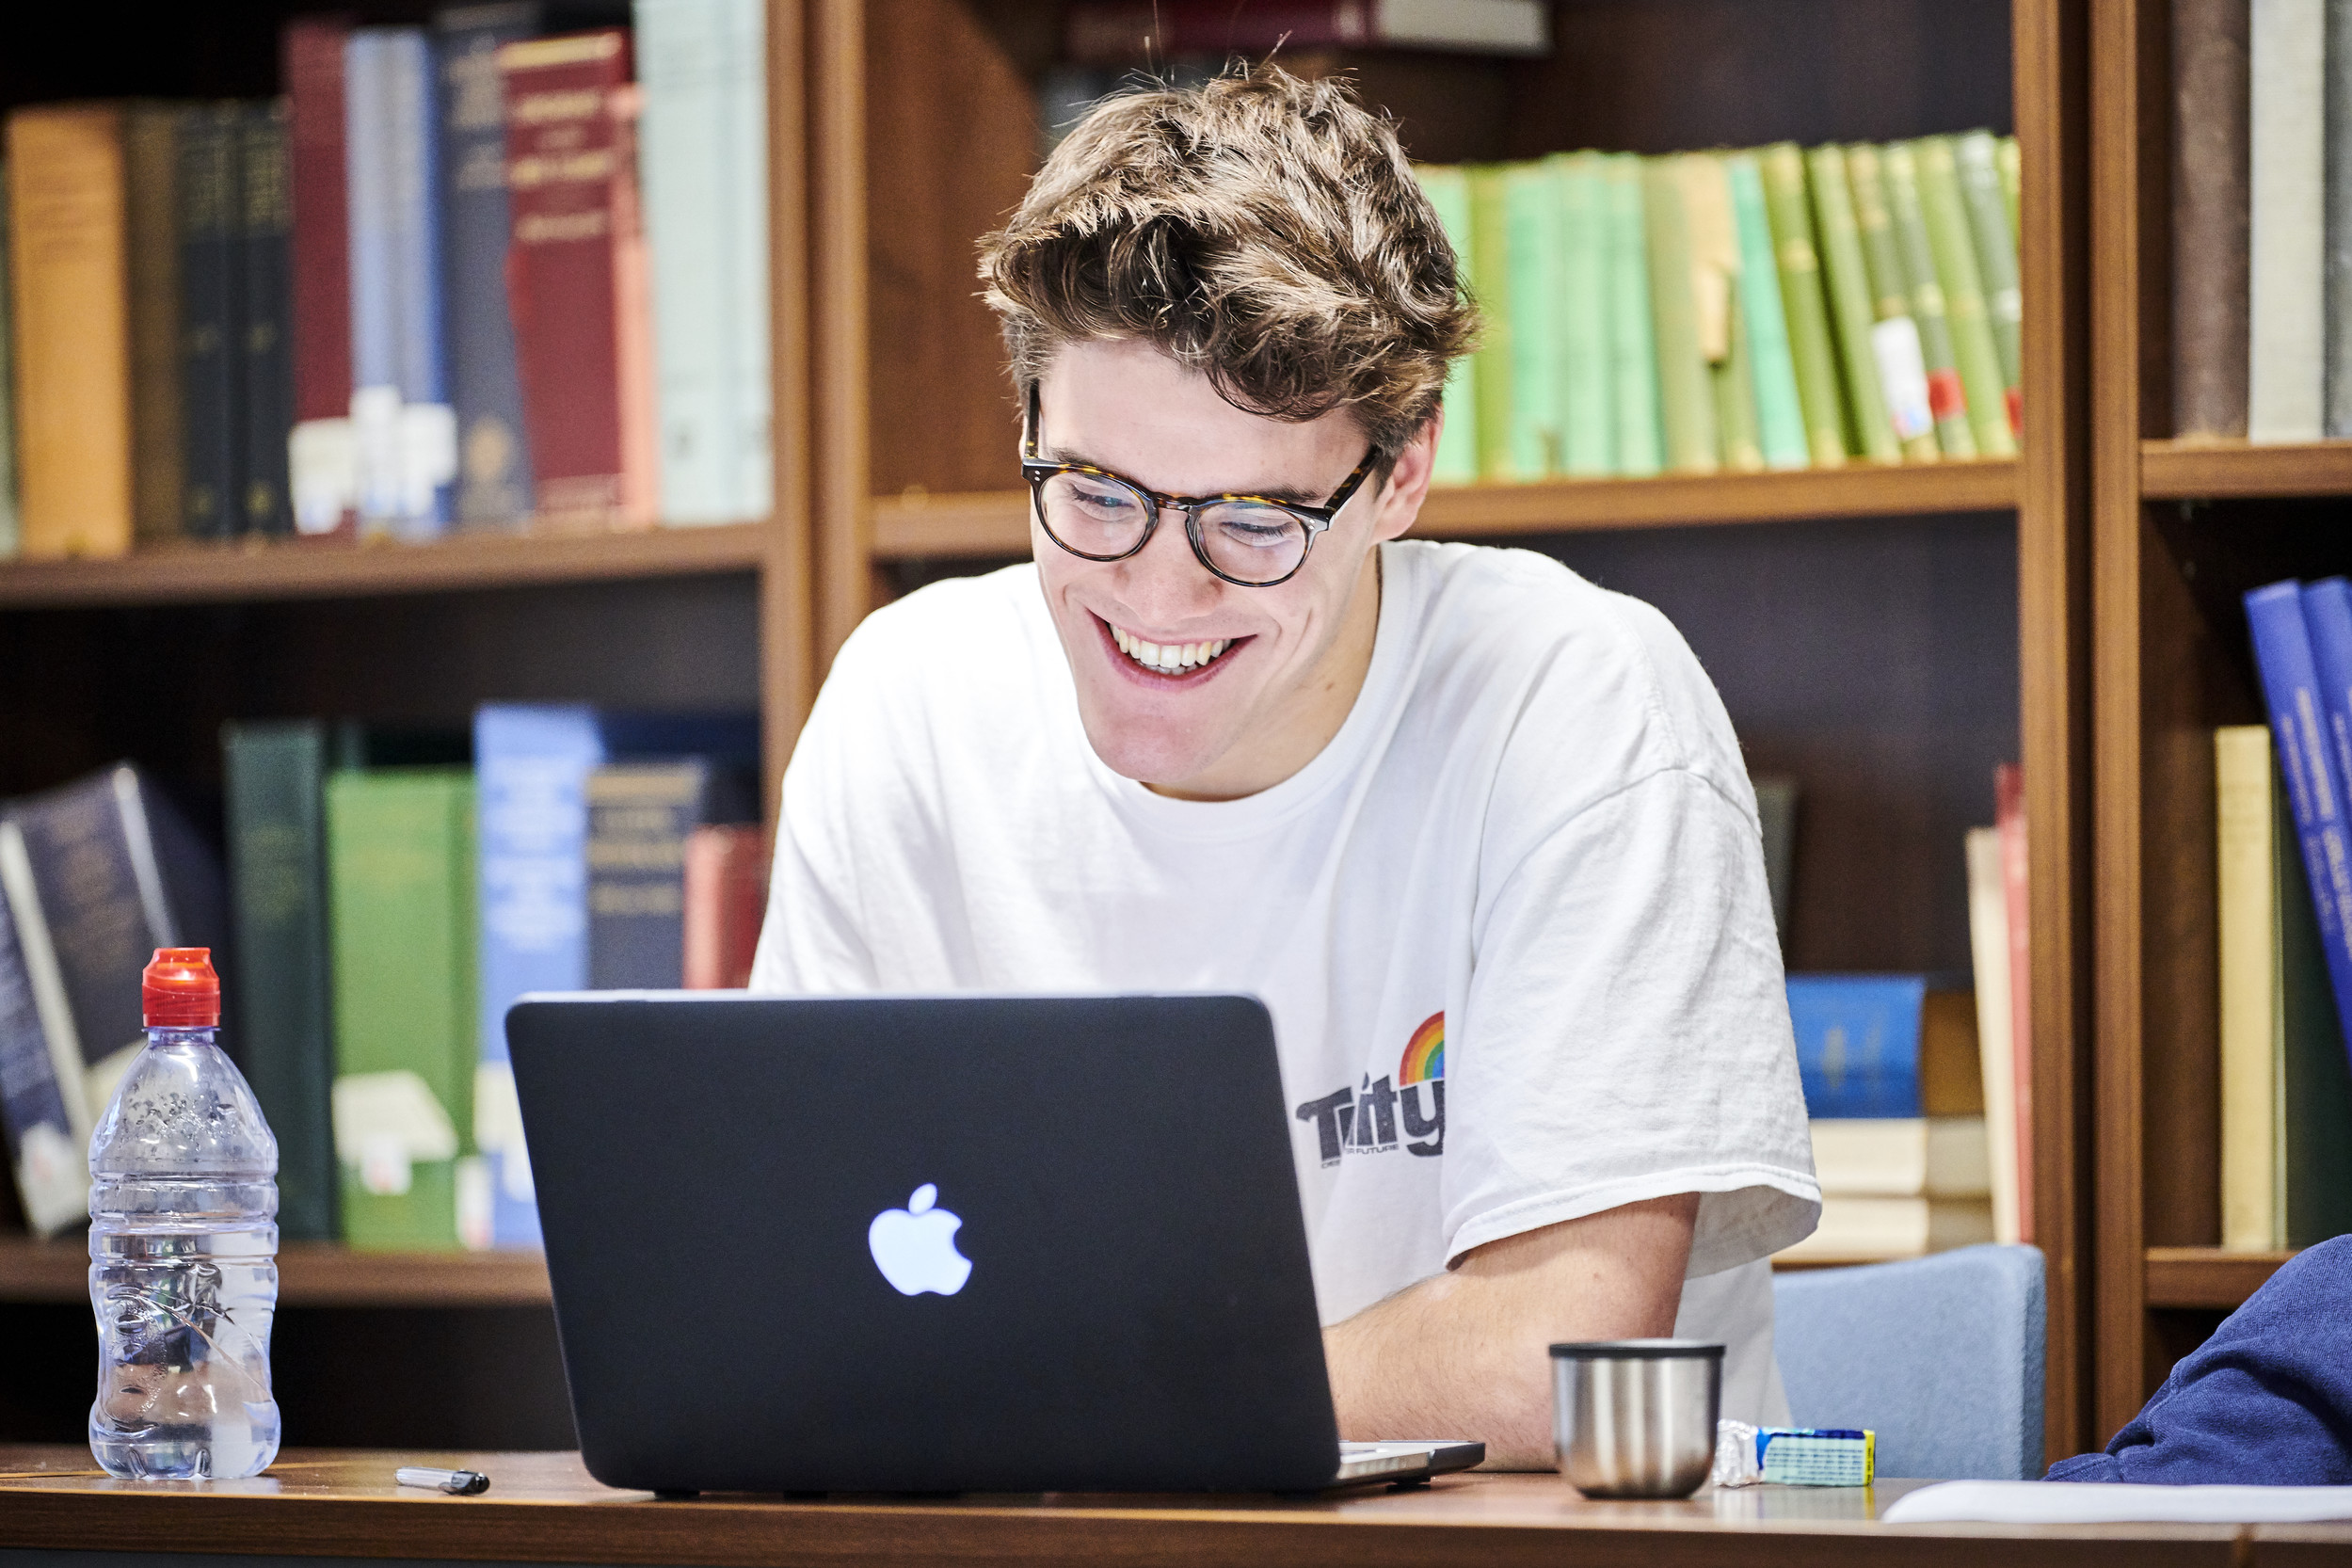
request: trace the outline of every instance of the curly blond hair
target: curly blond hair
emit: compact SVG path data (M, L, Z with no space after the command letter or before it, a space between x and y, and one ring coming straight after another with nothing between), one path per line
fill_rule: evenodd
M1237 65L1199 88L1129 90L1098 104L1055 149L1009 223L979 243L983 298L1000 316L1014 381L1024 393L1064 345L1087 341L1143 339L1200 373L1235 407L1284 421L1305 421L1345 408L1382 455L1393 457L1437 410L1449 361L1472 348L1478 320L1438 216L1414 177L1391 121L1367 111L1342 79L1303 80L1271 63Z

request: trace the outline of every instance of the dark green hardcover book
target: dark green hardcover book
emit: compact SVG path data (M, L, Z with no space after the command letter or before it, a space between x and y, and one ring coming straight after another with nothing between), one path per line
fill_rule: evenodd
M1900 260L1912 292L1912 316L1920 336L1930 407L1944 457L1971 458L1980 456L1969 414L1968 397L1957 366L1944 294L1938 279L1918 188L1915 162L1911 145L1897 142L1881 149L1880 167Z
M330 775L326 789L335 1055L332 1110L344 1237L352 1247L368 1250L447 1249L487 1233L488 1212L460 1214L489 1196L470 1157L478 1028L474 786L470 771L452 768L390 768Z
M1813 467L1841 468L1848 456L1842 401L1801 152L1794 143L1782 142L1757 152L1780 280L1793 365Z
M140 546L184 536L185 430L183 407L179 144L180 106L158 101L136 101L125 105L122 137L126 304L129 317L133 445L132 469L134 536Z
M1967 397L1970 424L1981 455L1988 456L2014 456L2016 448L2008 416L2001 367L1966 212L1960 193L1952 144L1949 137L1928 136L1913 143L1919 195L1929 243L1951 327L1955 357Z
M1712 473L1720 469L1717 424L1708 366L1701 348L1689 221L1677 158L1671 156L1643 159L1641 166L1648 240L1649 279L1666 467L1669 472L1692 474Z
M243 439L236 418L241 407L242 244L239 107L232 104L190 105L179 113L178 144L182 408L185 441L182 528L192 537L221 538L238 532L242 515Z
M244 401L238 424L243 451L239 525L244 532L273 536L293 533L288 470L293 401L289 259L291 212L285 107L282 100L244 105L240 120L241 276L243 312L238 344L242 358L238 380Z
M1832 145L1810 150L1806 155L1809 189L1816 217L1825 286L1844 384L1846 410L1858 455L1874 463L1899 463L1902 454L1886 409L1869 332L1874 319L1869 280L1863 255L1843 148Z
M1872 338L1887 414L1907 460L1934 462L1941 455L1926 379L1924 351L1911 309L1909 283L1895 233L1877 147L1864 143L1847 149L1847 161L1856 219L1871 289L1874 315Z
M222 734L227 833L237 964L234 980L241 1005L240 1054L243 1067L280 1145L280 1227L286 1240L328 1240L336 1236L337 1178L329 1109L333 1049L327 936L326 846L323 792L327 762L327 727L316 721L229 724Z
M2282 1031L2278 1128L2287 1243L2301 1248L2352 1231L2352 1076L2295 822L2291 795L2285 788L2274 788L2274 928L2278 933L2278 1027Z

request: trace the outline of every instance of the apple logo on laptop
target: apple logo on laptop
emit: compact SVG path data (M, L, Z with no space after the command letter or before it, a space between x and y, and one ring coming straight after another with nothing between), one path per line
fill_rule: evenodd
M952 1296L965 1286L974 1265L957 1251L953 1238L962 1224L960 1216L936 1206L936 1185L926 1182L912 1192L906 1208L883 1210L871 1222L868 1238L871 1254L883 1277L903 1296L928 1292Z

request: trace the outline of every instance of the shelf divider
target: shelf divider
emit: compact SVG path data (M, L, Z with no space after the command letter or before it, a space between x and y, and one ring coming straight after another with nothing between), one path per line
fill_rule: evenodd
M2142 441L2140 487L2143 498L2153 500L2216 499L2352 495L2352 440L2256 445L2241 441L2185 441L2149 440Z
M2295 1256L2293 1251L2264 1252L2226 1251L2214 1247L2149 1247L2146 1252L2144 1292L2149 1308L2236 1308L2272 1276L2280 1267Z

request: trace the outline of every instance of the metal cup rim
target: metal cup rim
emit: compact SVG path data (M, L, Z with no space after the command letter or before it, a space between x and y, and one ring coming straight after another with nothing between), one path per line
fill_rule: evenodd
M1723 1359L1726 1347L1720 1343L1666 1338L1645 1338L1604 1341L1553 1343L1549 1348L1550 1356L1562 1360L1609 1360Z

